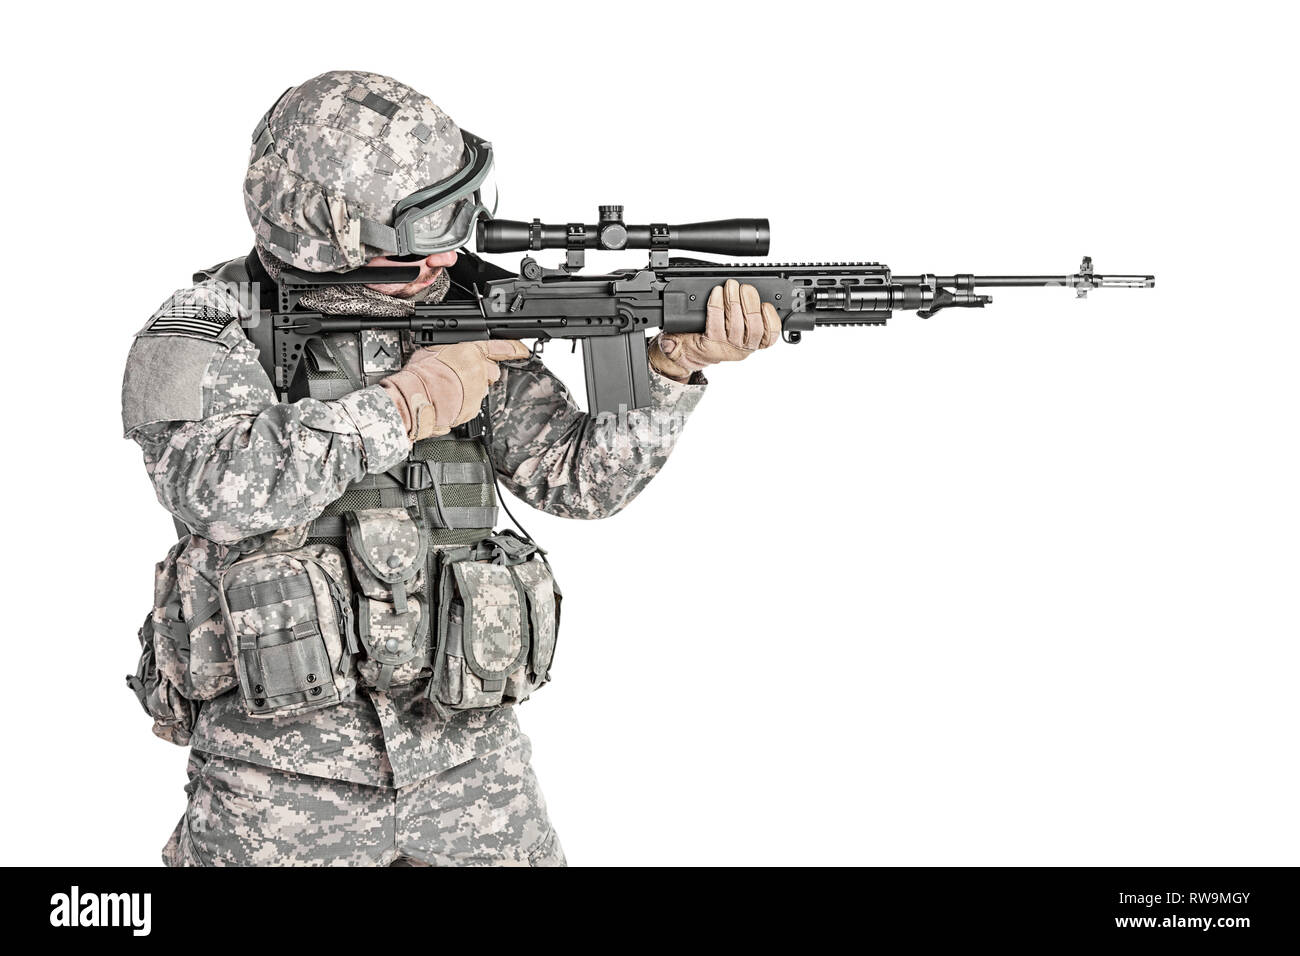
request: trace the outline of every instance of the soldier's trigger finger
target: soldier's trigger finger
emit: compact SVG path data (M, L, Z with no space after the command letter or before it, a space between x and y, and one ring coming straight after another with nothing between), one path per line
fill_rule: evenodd
M751 350L759 348L764 332L764 321L762 313L762 304L758 291L753 285L743 284L740 288L740 300L744 318L744 338L742 344L744 348Z
M480 344L480 349L487 358L495 362L528 358L531 353L530 349L519 340L501 339L493 339Z
M745 337L744 332L744 314L740 298L740 285L735 279L728 279L724 286L726 341L730 344L737 347L743 347Z

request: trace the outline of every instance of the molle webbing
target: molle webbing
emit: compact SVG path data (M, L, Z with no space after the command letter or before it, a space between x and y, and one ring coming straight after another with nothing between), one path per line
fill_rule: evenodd
M408 488L418 489L420 503L429 520L430 528L443 529L485 528L490 532L497 522L496 490L490 462L485 449L479 439L443 438L422 440L414 445L408 461L399 467Z
M274 579L267 581L233 587L227 593L228 605L231 611L244 611L252 608L267 606L292 599L308 597L313 594L313 588L309 577L305 573L291 577Z
M341 516L348 512L382 508L418 507L430 529L430 543L435 546L460 545L478 541L490 534L497 521L496 493L490 464L480 440L447 436L416 442L409 459L386 473L368 475L350 485L340 498L327 507L312 528L312 538L341 538Z
M442 549L476 545L491 534L491 529L477 528L465 529L434 529L429 532L429 543L431 548ZM341 547L346 537L345 519L341 516L322 516L312 523L310 540L334 544Z

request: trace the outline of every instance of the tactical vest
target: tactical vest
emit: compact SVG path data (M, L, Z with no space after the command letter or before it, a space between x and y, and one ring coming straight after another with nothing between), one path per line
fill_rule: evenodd
M156 573L154 607L139 633L142 651L137 673L127 679L161 736L182 744L188 741L198 712L195 703L237 690L248 717L281 717L329 707L353 695L359 684L384 692L428 677L422 693L439 716L521 701L548 681L559 620L560 594L543 553L532 541L507 531L492 534L497 518L496 487L481 416L445 435L415 443L406 461L384 473L366 475L353 483L310 524L250 538L233 546L217 545L178 526L179 538ZM401 368L410 346L397 331L369 330L312 340L287 398L333 400L374 384ZM245 260L235 260L195 275L195 281L249 282ZM274 302L274 289L263 289L262 303L250 303L250 316ZM245 333L262 328L247 320Z

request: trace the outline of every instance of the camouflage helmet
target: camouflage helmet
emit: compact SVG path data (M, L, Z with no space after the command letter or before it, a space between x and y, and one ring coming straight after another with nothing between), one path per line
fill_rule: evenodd
M347 271L364 266L373 257L407 251L398 249L393 230L395 206L407 198L458 173L466 161L465 139L459 127L432 101L410 87L388 77L361 71L328 71L285 92L256 126L244 189L245 206L260 245L281 260L311 272ZM433 225L443 227L454 212L450 208L434 214Z

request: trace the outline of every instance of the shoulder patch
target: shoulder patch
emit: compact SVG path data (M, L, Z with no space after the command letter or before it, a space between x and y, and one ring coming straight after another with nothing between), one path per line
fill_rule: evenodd
M151 318L144 331L155 333L186 333L215 339L220 333L234 318L207 306L187 307L174 306L158 312Z
M188 334L140 335L136 337L128 357L122 392L123 433L128 435L141 426L157 422L201 420L204 412L204 386L209 380L209 369L224 360L229 351L221 342Z
M168 298L133 339L123 383L122 402L124 432L128 435L143 425L171 421L196 421L204 418L206 397L212 385L212 378L232 350L248 343L240 319L243 314L236 298L216 286L199 286L178 291Z
M186 335L217 340L225 328L238 320L241 313L239 303L221 290L202 286L176 292L158 309L145 325L140 334L174 335Z

